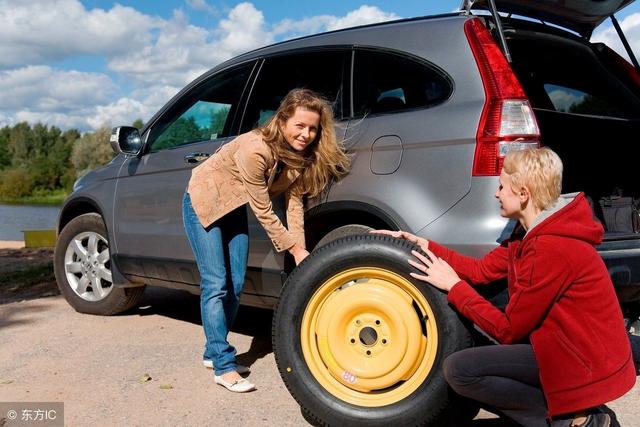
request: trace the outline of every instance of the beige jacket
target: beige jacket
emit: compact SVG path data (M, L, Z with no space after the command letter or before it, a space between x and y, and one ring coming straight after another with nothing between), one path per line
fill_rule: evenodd
M194 210L203 226L207 227L231 211L247 203L269 236L276 250L280 252L289 249L296 243L305 248L304 227L304 215L302 197L295 182L301 173L285 166L276 179L277 162L271 150L258 133L252 131L241 135L225 145L201 164L194 168L187 188ZM271 197L285 191L287 223L288 231L272 209Z

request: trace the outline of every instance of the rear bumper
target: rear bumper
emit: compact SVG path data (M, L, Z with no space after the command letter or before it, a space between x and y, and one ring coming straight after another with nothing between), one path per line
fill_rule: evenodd
M640 300L640 239L632 240L610 241L603 243L597 247L599 253L603 259L611 276L613 283L621 303Z

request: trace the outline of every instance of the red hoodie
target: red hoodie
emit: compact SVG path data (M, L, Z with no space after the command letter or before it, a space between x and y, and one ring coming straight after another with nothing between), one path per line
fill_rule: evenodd
M550 416L573 412L597 406L620 397L633 387L636 377L631 350L621 311L608 271L594 247L602 241L603 231L601 224L593 220L591 208L581 192L570 202L538 223L524 236L514 236L481 259L469 258L430 240L429 249L449 263L462 279L449 292L448 299L461 313L502 344L510 344L529 338L539 366L540 377ZM470 284L485 284L504 277L508 278L509 301L504 313L481 296Z

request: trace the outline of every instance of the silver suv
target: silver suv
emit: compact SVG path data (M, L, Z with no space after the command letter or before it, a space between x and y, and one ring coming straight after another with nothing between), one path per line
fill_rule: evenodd
M109 315L131 308L139 301L144 285L158 285L198 292L199 275L182 224L180 202L192 168L234 137L266 121L290 88L307 87L322 93L333 103L338 130L353 156L351 174L305 205L307 245L310 249L345 236L360 234L372 228L404 229L477 257L494 248L510 229L493 199L503 156L508 150L543 144L557 151L565 163L564 192L583 191L594 201L594 213L606 221L599 201L615 196L640 197L635 142L640 129L640 77L636 69L605 45L588 41L594 28L630 1L599 1L591 0L532 2L495 0L503 15L490 8L492 1L465 1L461 12L358 27L301 38L255 50L221 64L193 81L170 101L140 130L125 127L115 128L111 143L117 154L109 164L79 179L59 216L55 268L58 285L69 303L80 312ZM427 415L421 417L403 403L414 398L419 386L376 400L353 400L319 378L329 391L325 412L318 406L323 397L311 394L302 406L323 422L347 425L366 418L369 425L407 419L413 424L441 419L446 399L418 409ZM242 302L249 305L274 308L287 274L293 270L292 260L276 253L267 237L249 210L251 239L247 280ZM640 294L640 238L633 228L621 231L617 227L598 248L609 269L628 318L637 319ZM309 371L310 379L322 377L315 368ZM437 367L443 355L435 355L430 362ZM423 383L433 380L426 369Z

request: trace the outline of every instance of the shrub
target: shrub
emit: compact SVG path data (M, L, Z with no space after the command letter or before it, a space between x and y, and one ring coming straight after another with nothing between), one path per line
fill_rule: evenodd
M11 198L18 198L28 196L32 194L34 187L34 181L27 171L22 169L15 168L6 170L1 173L0 190L0 196Z

